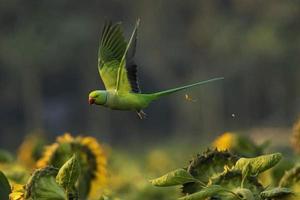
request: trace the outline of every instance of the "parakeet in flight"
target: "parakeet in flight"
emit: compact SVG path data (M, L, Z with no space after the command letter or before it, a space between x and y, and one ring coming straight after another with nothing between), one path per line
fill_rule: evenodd
M129 42L126 42L120 23L113 24L110 22L105 23L102 33L98 54L98 70L106 90L95 90L90 92L88 102L91 104L101 105L116 110L122 110L135 111L141 119L147 115L142 111L153 101L159 99L159 98L176 92L181 90L215 81L223 79L223 77L215 78L180 87L153 93L141 93L137 77L137 66L134 60L135 50L136 52L137 35L137 31L139 24L139 19L138 19L131 36Z

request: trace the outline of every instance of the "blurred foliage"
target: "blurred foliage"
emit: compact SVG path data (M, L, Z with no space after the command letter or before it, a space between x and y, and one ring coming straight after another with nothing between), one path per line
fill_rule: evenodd
M166 171L164 163L173 162L170 158L166 158L162 163L160 163L161 155L167 154L161 150L155 150L155 154L160 154L157 158L157 160L152 160L151 165L149 162L144 165L143 163L143 159L134 159L134 157L128 156L131 154L125 154L122 152L114 150L111 156L109 164L109 172L110 172L107 195L113 195L118 197L121 199L129 199L136 200L143 199L148 200L155 199L170 200L176 198L177 194L176 190L172 188L166 190L160 189L158 190L154 188L149 184L148 179L152 176L157 176L161 173L158 171ZM153 156L153 152L149 152L146 157L151 157L155 159ZM146 166L146 168L143 167Z
M0 163L7 163L12 162L14 158L13 159L13 155L8 151L1 149L0 152Z

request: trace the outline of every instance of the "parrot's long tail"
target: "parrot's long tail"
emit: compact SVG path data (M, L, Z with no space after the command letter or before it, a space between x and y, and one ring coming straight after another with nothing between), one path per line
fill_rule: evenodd
M192 87L201 85L212 82L224 79L224 77L216 77L218 78L214 78L207 80L203 81L188 85L184 86L171 89L155 93L152 94L155 100L156 99L160 97L168 95L176 92L182 90Z

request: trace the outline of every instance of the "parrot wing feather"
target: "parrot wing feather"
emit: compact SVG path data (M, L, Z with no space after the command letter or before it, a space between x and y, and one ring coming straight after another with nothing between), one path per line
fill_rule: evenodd
M121 27L121 23L117 23L113 25L111 22L106 22L104 26L102 33L98 54L98 70L101 78L107 90L117 90L129 92L139 92L136 73L137 71L136 66L133 60L134 55L135 51L136 41L135 37L132 46L129 50L128 45L125 40L123 34ZM125 68L121 70L120 69L121 66L125 66ZM126 58L123 58L125 54ZM128 52L126 56L127 50Z

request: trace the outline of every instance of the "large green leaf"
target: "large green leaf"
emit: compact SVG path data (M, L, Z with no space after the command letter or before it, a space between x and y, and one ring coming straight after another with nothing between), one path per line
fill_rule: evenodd
M187 183L193 182L197 182L197 178L196 180L190 173L183 169L177 169L162 176L158 178L151 180L150 181L152 185L157 186L163 187L168 186L181 185Z

